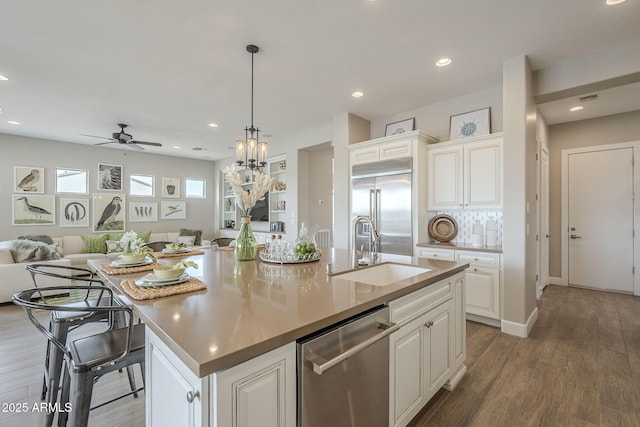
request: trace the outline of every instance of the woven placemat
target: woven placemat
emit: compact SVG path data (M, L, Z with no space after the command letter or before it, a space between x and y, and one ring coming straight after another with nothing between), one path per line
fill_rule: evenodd
M190 250L192 251L182 253L178 253L172 254L160 252L155 252L155 256L158 258L177 257L182 257L196 255L204 254L204 251L200 250Z
M126 274L140 272L149 271L162 266L161 264L157 263L153 263L145 265L132 267L112 267L110 264L106 263L100 265L100 269L104 272L111 275Z
M149 287L140 287L135 284L135 280L122 280L121 285L122 289L127 295L136 300L144 300L164 297L206 289L206 284L198 279L192 277L187 281L180 284L164 286L155 288Z

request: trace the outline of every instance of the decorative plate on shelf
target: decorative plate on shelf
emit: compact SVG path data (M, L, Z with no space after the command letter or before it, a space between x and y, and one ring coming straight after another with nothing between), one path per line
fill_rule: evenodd
M458 225L454 218L449 215L441 214L433 217L428 224L428 232L431 237L440 242L447 242L453 239L458 234Z

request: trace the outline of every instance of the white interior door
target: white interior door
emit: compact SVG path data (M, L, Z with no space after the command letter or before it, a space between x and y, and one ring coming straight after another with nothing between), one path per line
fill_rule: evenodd
M544 288L549 284L549 240L550 236L549 231L549 153L547 147L542 146L540 152L540 216L540 271L538 297L540 297Z
M620 148L569 154L568 159L568 246L568 276L569 284L606 290L633 292L633 148Z

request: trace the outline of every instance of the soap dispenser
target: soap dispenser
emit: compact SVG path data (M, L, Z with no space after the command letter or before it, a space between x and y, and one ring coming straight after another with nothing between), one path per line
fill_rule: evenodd
M472 229L471 244L474 247L482 247L484 242L484 232L483 227L479 220L477 220Z

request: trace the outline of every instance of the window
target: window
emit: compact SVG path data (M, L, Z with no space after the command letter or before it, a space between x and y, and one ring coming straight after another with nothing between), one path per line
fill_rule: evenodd
M56 168L56 193L68 193L87 194L88 186L88 170L83 170L60 168Z
M186 184L186 197L197 198L205 198L205 179L190 179L188 178L185 180Z
M154 176L143 175L131 174L129 180L129 191L130 195L135 196L147 196L154 197Z

